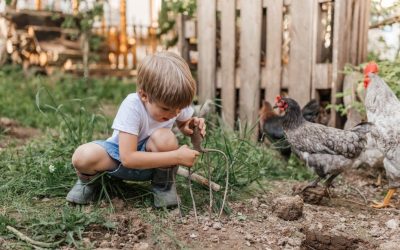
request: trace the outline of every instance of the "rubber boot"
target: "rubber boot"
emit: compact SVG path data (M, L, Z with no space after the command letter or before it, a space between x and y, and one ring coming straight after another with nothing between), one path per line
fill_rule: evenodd
M77 204L85 205L95 200L99 186L97 181L92 181L97 175L90 176L90 179L87 174L85 178L79 177L77 181L66 196L66 200L69 202Z
M176 165L175 167L165 168L158 168L154 170L152 181L152 189L154 197L154 205L156 208L167 207L173 207L178 205L178 199L175 180L178 168Z

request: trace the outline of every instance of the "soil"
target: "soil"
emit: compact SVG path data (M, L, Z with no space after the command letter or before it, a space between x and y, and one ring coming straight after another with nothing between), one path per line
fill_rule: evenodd
M365 169L352 169L338 178L335 183L335 188L330 189L331 198L324 197L319 205L303 203L299 196L292 196L292 187L303 183L292 181L273 181L265 184L265 190L252 194L250 198L239 201L229 202L232 212L230 216L226 216L218 220L214 218L210 219L208 213L199 215L197 225L193 212L181 219L177 209L169 211L168 216L152 224L146 223L134 208L119 199L113 200L116 213L112 215L111 219L116 222L117 227L115 231L107 233L92 229L89 233L85 233L85 240L97 249L177 249L181 248L198 249L330 249L400 249L400 203L397 195L392 199L393 208L379 209L374 209L370 207L372 200L382 200L386 189L374 185L375 179L368 176ZM284 213L289 214L288 220L282 219L280 211L285 207L290 207ZM148 213L152 213L153 209L148 207ZM291 216L295 210L296 217Z
M39 130L34 128L26 127L21 126L18 122L12 119L5 117L0 117L0 150L1 150L7 147L8 145L13 144L18 146L23 145L30 139L39 135L40 135L40 131Z

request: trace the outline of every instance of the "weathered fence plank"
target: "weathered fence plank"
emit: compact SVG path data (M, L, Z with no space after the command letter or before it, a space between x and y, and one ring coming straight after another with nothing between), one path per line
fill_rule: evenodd
M362 44L362 46L360 50L360 56L357 63L360 63L367 58L368 51L367 47L368 41L368 33L369 25L370 13L369 9L371 4L371 0L366 0L364 1L363 2L364 6L363 13L363 25L364 26L360 27L359 34L360 40Z
M201 72L198 76L198 87L199 101L203 103L208 99L214 100L215 96L216 70L216 0L197 0L198 22L198 46L199 54L198 67L198 71Z
M356 0L354 2L352 13L353 11L353 18L351 36L352 37L351 42L351 46L350 53L351 63L355 63L358 61L358 57L359 51L357 48L359 46L358 33L361 28L360 25L360 1Z
M233 128L235 120L235 95L236 91L235 84L235 51L236 43L235 39L236 23L236 12L235 1L229 0L221 0L221 62L221 84L223 80L223 84L221 86L221 93L222 113L222 117L226 124Z
M335 1L334 10L335 8L334 22L335 24L333 28L334 33L333 37L332 68L331 103L335 104L339 103L339 98L336 97L336 94L342 90L342 82L345 75L340 71L342 71L346 62L348 63L349 53L342 53L347 51L350 46L350 42L351 26L352 14L351 10L346 2L342 1ZM329 125L337 127L339 121L338 116L333 108L331 111L331 117Z
M264 5L267 9L266 13L267 17L267 25L266 31L266 67L263 68L261 79L262 79L262 85L265 89L265 100L269 101L269 102L273 101L276 96L280 94L281 86L281 68L282 60L281 56L282 46L282 28L283 6L283 0L267 0L269 1L264 1Z
M246 4L242 4L240 21L241 25L240 46L241 49L240 54L240 76L241 82L239 108L239 116L242 121L246 121L250 125L254 125L256 122L258 114L260 95L260 62L261 40L262 0L247 0Z
M290 31L291 42L289 66L288 67L288 75L289 95L293 98L298 101L301 106L305 105L310 100L311 88L312 60L312 45L313 31L311 27L313 27L312 22L313 13L309 13L314 11L313 5L314 1L306 0L296 0L291 2L291 12L290 10L292 21Z

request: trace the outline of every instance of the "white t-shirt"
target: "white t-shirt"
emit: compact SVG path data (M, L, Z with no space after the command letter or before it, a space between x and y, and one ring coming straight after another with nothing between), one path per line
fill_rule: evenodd
M153 120L151 116L148 113L138 94L136 93L132 93L127 96L121 104L118 111L116 116L113 122L112 129L114 129L112 136L106 140L114 143L119 144L119 131L129 133L138 136L138 143L150 136L154 131L160 128L172 128L176 120L179 121L186 121L192 117L194 111L191 106L182 109L179 115L169 120L164 122L160 122Z

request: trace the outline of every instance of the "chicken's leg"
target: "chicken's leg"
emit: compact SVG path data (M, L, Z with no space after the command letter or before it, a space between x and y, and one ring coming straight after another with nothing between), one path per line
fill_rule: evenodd
M396 189L397 188L390 188L388 191L388 192L385 197L382 203L374 202L375 204L371 206L374 208L382 208L390 206L390 201L393 194L395 193Z
M375 186L380 187L382 186L382 175L381 171L378 175L377 179L375 183Z
M303 188L301 192L304 192L307 188L316 187L322 178L321 177L317 177L316 179L309 183Z
M325 187L328 188L332 186L332 184L333 180L340 174L331 174L329 178L325 181Z
M332 184L333 180L340 174L331 174L329 178L325 181L324 186L325 184L325 192L329 195L327 196L331 197L329 188L333 185Z

